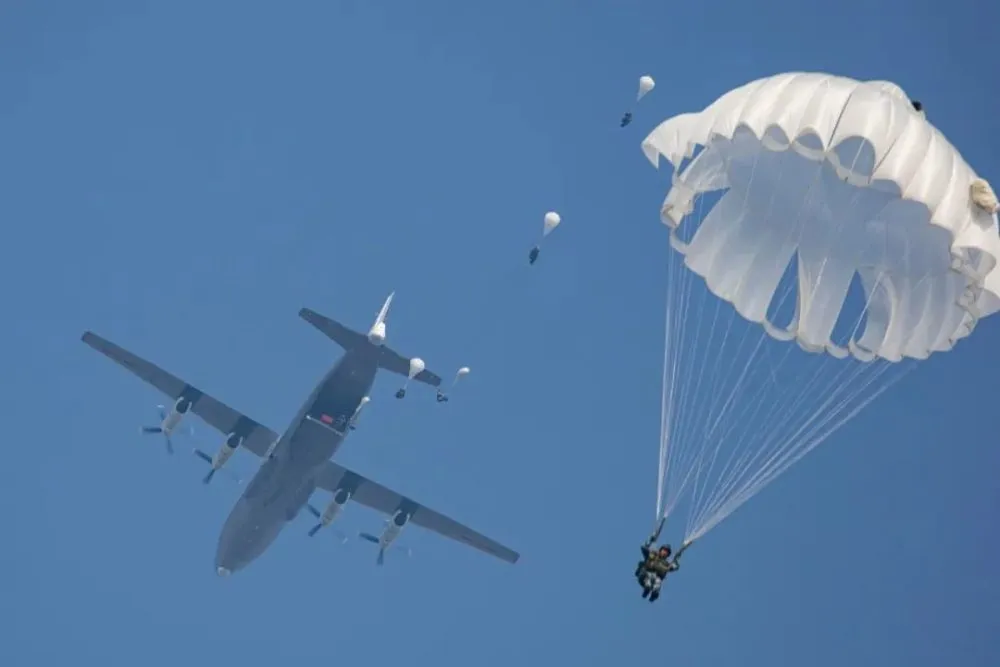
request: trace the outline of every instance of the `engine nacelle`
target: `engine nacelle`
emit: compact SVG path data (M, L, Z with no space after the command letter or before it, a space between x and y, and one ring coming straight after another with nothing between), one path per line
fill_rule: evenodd
M386 326L384 322L380 321L373 325L368 334L368 338L370 342L378 346L384 345L386 338Z
M219 470L231 457L236 450L243 442L243 437L235 433L230 433L212 460L212 470Z
M387 546L398 537L402 529L409 522L410 515L401 510L396 512L386 527L380 539L383 548Z
M319 519L323 527L327 527L337 517L349 501L352 494L345 489L338 489L330 502Z
M190 410L192 403L190 399L182 396L176 400L170 413L164 418L160 428L164 435L169 436L181 421L185 414Z

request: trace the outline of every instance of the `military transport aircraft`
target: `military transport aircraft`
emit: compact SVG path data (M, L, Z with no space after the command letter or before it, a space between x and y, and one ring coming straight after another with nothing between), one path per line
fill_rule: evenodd
M390 516L378 540L380 565L387 547L410 522L511 563L518 561L519 554L461 524L330 460L344 441L360 408L366 403L379 367L436 387L442 379L424 368L420 359L407 359L385 346L387 316L394 294L388 296L367 336L306 308L299 315L346 350L343 355L315 388L282 436L153 364L88 331L81 339L174 400L170 413L164 412L160 426L142 428L145 433L162 433L167 439L190 411L227 437L214 457L209 457L213 472L221 468L240 446L264 460L232 511L221 532L215 559L216 572L222 577L247 566L271 545L286 524L296 517L318 487L332 494L332 499L319 520L326 527L351 500Z

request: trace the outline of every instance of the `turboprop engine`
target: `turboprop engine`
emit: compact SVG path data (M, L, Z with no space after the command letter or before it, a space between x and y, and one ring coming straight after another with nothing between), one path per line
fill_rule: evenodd
M329 526L340 513L351 498L351 493L345 489L339 488L334 494L326 509L321 513L313 506L309 504L309 511L320 521L309 531L308 535L312 537L321 529Z

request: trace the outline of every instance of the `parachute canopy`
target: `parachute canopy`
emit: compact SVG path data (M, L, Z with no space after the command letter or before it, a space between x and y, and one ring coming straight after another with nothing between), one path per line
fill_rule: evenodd
M706 148L678 175L661 211L664 223L675 229L700 193L729 189L690 244L672 233L672 245L685 256L687 266L705 279L714 294L732 303L744 318L762 324L771 336L795 338L804 348L844 356L848 351L830 342L830 334L852 276L857 272L871 297L865 334L849 348L856 357L877 355L892 361L907 356L920 359L935 351L947 350L971 331L979 317L1000 310L1000 244L996 216L970 204L969 189L977 176L945 137L914 110L900 88L886 82L865 83L823 74L785 74L754 82L729 92L700 113L680 115L661 124L643 143L643 151L655 166L661 154L678 167L698 143ZM793 325L780 331L763 313L777 288L781 273L797 252L801 285L805 292Z
M549 235L561 222L561 218L559 214L555 212L549 212L545 214L543 222L543 236Z
M636 101L639 101L655 87L655 82L653 78L645 74L644 76L640 77Z
M949 350L972 331L980 318L1000 310L1000 243L996 214L975 201L970 189L978 177L956 149L913 105L900 87L890 82L861 82L828 74L790 73L758 80L726 93L702 111L668 118L643 141L642 150L655 167L663 156L675 167L672 184L661 210L661 221L670 228L669 279L657 515L668 515L682 500L691 504L686 538L700 537L861 410L891 384L882 375L907 371L910 361Z

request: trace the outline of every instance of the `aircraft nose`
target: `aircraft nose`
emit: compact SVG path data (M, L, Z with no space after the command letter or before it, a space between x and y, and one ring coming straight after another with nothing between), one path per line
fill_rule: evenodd
M217 568L217 575L221 577L225 577L229 576L232 572L227 568L221 566Z

